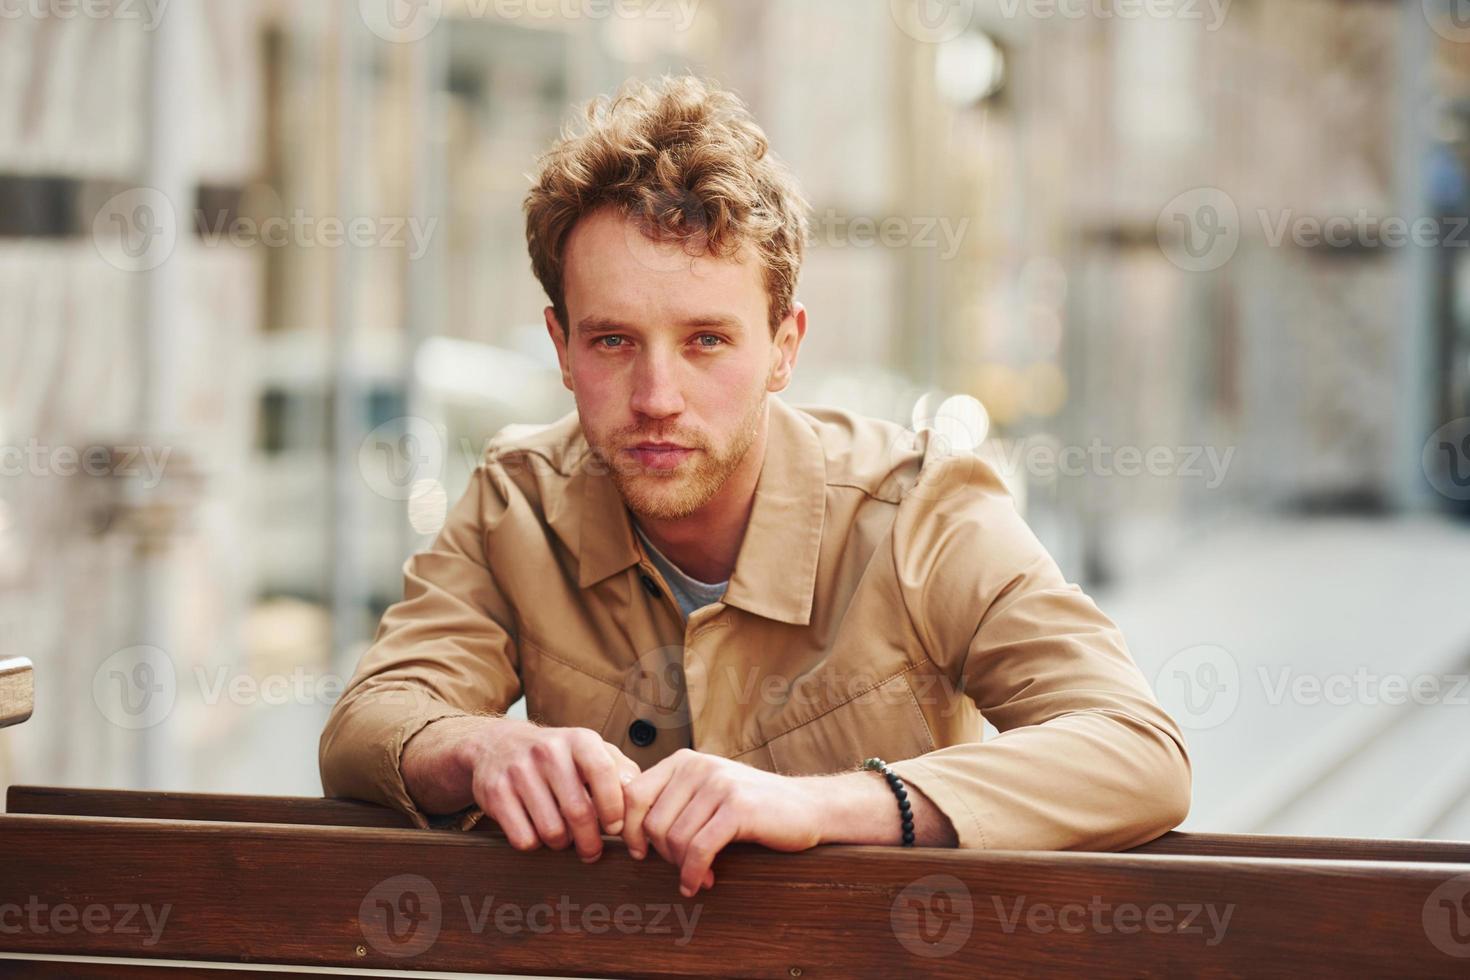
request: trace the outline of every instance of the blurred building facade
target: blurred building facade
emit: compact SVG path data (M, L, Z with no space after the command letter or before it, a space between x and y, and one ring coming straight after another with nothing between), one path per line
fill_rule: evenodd
M1374 246L1360 230L1344 245L1294 243L1300 219L1431 215L1445 227L1466 213L1464 100L1470 57L1420 12L1369 0L1237 0L1211 17L1039 16L1025 4L952 3L962 22L883 0L734 0L513 6L446 0L434 23L388 21L372 3L173 0L161 16L24 16L0 22L0 180L0 438L42 462L0 479L0 652L37 660L36 719L0 740L0 773L11 781L316 793L315 738L336 691L401 588L401 559L431 541L487 438L505 424L546 422L571 409L540 321L544 300L525 255L520 205L532 164L577 103L630 77L692 69L742 93L812 200L813 239L799 292L813 322L788 401L832 404L921 426L945 396L972 396L985 410L965 423L1009 477L1036 530L1074 581L1118 589L1170 568L1198 537L1245 514L1391 514L1454 509L1427 489L1420 453L1436 425L1470 413L1470 291L1463 250ZM168 708L118 714L110 684L157 687ZM64 448L105 453L98 475L65 475ZM1125 453L1158 450L1159 472L1125 476ZM142 224L176 232L162 252L137 236ZM1068 448L1089 461L1074 475L1055 465Z

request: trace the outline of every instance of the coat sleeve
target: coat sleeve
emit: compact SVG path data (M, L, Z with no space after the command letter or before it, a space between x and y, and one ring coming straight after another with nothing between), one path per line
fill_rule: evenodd
M906 781L917 787L953 822L961 848L1120 850L1144 843L1177 826L1189 812L1192 770L1182 730L1157 701L1129 652L1119 629L1077 585L1067 583L1057 566L1023 521L996 470L979 457L968 456L939 463L901 501L892 539L905 607L928 655L1001 733L992 740L946 746L891 766Z
M349 797L389 806L406 813L420 829L430 824L408 793L400 770L404 746L415 734L434 721L448 717L501 714L522 695L512 613L486 563L485 539L509 508L508 482L491 461L482 462L473 473L467 490L449 514L443 529L429 548L412 556L404 565L404 597L385 611L374 638L329 716L319 744L319 767L325 795ZM468 827L481 816L477 808L462 814L460 826Z

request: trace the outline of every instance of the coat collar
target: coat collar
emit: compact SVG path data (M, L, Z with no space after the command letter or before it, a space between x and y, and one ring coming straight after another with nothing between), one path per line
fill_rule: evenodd
M768 427L765 455L747 528L723 602L760 616L797 625L810 623L826 506L826 462L822 444L806 419L774 394L768 400ZM584 589L640 562L644 556L625 504L605 469L587 452L567 485L569 502L581 504L578 533L579 585Z

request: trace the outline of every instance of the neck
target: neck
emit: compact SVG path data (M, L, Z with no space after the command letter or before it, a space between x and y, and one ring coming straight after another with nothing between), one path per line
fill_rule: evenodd
M763 416L757 436L742 460L717 493L702 507L687 517L676 520L661 520L635 515L637 524L660 552L688 575L700 581L712 583L726 581L732 574L753 506L755 491L764 461L768 424Z

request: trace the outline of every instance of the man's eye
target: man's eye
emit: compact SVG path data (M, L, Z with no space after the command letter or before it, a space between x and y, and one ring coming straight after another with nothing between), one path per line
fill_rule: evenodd
M715 335L709 334L704 334L697 337L697 345L702 347L713 348L723 344L723 339ZM713 343L706 343L706 341L713 341Z
M624 338L617 336L606 336L597 338L596 343L608 349L618 349L623 346L622 342Z

